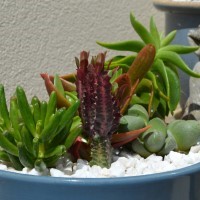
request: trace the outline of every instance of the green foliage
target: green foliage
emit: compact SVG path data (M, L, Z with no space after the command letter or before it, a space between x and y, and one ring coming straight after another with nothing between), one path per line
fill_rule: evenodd
M38 171L42 171L48 167L54 166L58 159L65 154L66 150L70 148L77 136L80 135L82 130L80 120L76 121L73 119L79 106L79 101L75 102L68 108L56 108L56 96L55 92L52 92L48 102L39 100L36 96L33 97L30 104L22 87L18 86L15 94L10 100L10 111L7 106L4 89L3 85L0 85L0 159L11 164L15 169L20 170L24 167L33 168L35 167ZM73 126L73 122L77 122L75 126Z
M178 45L171 44L176 35L176 31L171 32L165 38L159 32L153 18L150 19L149 30L137 20L131 12L130 17L131 24L134 30L139 36L142 40L134 40L122 41L113 43L97 42L100 45L109 49L115 50L136 52L137 54L146 44L153 44L156 48L156 56L152 67L150 70L151 73L147 73L146 78L145 76L146 81L142 81L138 86L140 89L133 98L132 104L137 103L147 107L149 112L150 116L156 116L163 117L169 113L169 111L173 113L179 102L180 98L180 84L179 77L177 71L177 67L181 70L191 76L199 78L200 74L198 74L192 71L181 58L179 54L185 54L190 53L196 51L199 47L193 47ZM136 56L132 54L127 56L117 56L111 59L112 60L111 67L114 68L119 66L125 71L130 67ZM105 64L108 65L109 61Z
M149 121L148 115L145 109L140 105L134 105L128 109L128 113L121 118L120 124L121 132L130 131L147 126L147 125L151 127L141 134L137 139L132 142L132 150L140 155L144 157L148 157L149 155L154 153L158 155L166 155L173 150L186 152L194 145L200 140L200 122L193 120L187 120L189 121L181 120L176 120L167 125L162 119L158 118L154 118Z

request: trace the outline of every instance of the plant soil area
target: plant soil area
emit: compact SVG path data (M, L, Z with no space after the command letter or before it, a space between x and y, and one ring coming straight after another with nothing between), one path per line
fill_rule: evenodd
M77 178L98 178L121 177L134 176L165 172L178 169L189 166L196 163L200 162L200 144L192 147L187 155L185 154L172 151L167 155L165 157L157 156L154 154L146 158L142 158L142 157L136 154L130 154L126 152L115 152L113 155L113 161L109 169L100 167L95 165L95 166L90 167L87 161L79 159L76 163L72 163L66 156L61 158L58 162L56 168L51 168L42 173L39 172L34 169L31 170L24 167L22 171L17 171L14 169L9 167L4 163L0 163L0 170L2 170L24 174L43 176L62 177L68 178L72 177Z

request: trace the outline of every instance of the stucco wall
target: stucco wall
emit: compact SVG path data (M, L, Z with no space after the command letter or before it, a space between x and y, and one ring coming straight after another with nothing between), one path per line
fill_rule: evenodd
M129 20L129 14L131 10L135 13L136 17L146 25L148 25L150 15L154 15L156 21L160 30L164 30L164 24L163 13L158 12L153 6L151 0L0 0L0 82L4 84L7 92L8 97L14 92L16 85L22 85L27 92L29 97L36 94L40 97L46 98L46 92L43 81L40 77L40 73L43 72L63 74L75 70L74 57L79 55L80 50L88 50L92 56L99 51L104 51L104 49L98 46L95 42L96 40L105 41L115 41L129 39L137 37L131 27ZM114 55L114 52L108 52L108 55Z

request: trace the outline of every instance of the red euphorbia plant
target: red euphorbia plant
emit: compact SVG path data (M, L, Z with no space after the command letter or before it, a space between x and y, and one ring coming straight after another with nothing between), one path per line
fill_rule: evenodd
M83 51L80 55L80 60L76 59L77 67L77 73L63 76L58 81L58 76L53 77L46 74L41 74L42 78L44 79L47 90L49 94L53 91L57 92L58 106L69 106L70 102L65 100L65 94L60 86L61 82L66 91L73 91L76 87L77 96L80 100L79 114L81 118L83 126L83 135L87 140L87 145L89 145L91 150L90 155L90 165L98 165L102 167L110 167L111 161L112 147L119 147L135 139L143 132L149 128L148 127L124 133L118 133L118 127L120 118L126 111L129 105L131 99L138 84L142 79L150 68L155 58L155 48L153 45L149 44L140 51L127 72L123 73L117 77L113 82L118 85L114 90L111 83L112 73L110 74L109 69L105 70L104 64L105 60L105 54L101 53L92 58L91 62L88 61L89 55L87 52ZM73 154L75 151L75 157L78 157L84 154L84 158L89 156L82 152L81 146L85 148L85 144L81 145L82 142L79 137L77 141L78 145L75 143L71 150ZM114 69L114 73L117 69ZM67 87L71 90L66 89ZM88 147L87 152L88 154Z
M110 82L111 77L108 75L108 71L104 69L105 54L101 53L96 56L98 57L93 57L91 63L88 62L89 53L83 51L80 55L80 62L76 64L78 64L76 86L79 100L81 101L79 110L80 116L82 120L83 126L83 131L87 138L88 136L91 146L91 158L90 165L98 165L104 167L109 167L111 162L111 142L110 140L113 133L116 132L119 124L120 116L120 109L119 104L116 98L112 93L112 86Z

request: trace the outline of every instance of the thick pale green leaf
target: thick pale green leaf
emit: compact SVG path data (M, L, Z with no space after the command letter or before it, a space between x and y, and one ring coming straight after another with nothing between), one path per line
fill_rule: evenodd
M152 154L144 147L144 146L142 142L138 139L134 140L132 143L132 147L133 151L134 151L143 157L145 157L145 158L149 156L150 155Z
M176 120L168 125L168 132L175 138L178 148L177 150L183 151L187 151L189 150L191 146L196 145L197 143L200 139L200 125L199 121L193 120L187 120L189 121L181 120Z
M156 59L156 60L153 65L152 69L156 70L159 74L163 80L165 85L166 93L167 91L167 96L169 96L170 90L169 82L166 70L166 67L161 59Z
M159 51L156 56L158 60L159 59L160 59L164 61L164 62L168 62L173 64L180 69L189 75L193 77L200 78L200 74L195 72L188 67L187 65L181 58L177 53L169 51Z
M65 96L65 92L61 81L57 73L54 77L54 85L59 93L64 97Z
M176 108L180 100L180 81L177 75L174 71L167 67L166 66L166 70L168 78L170 84L169 97L168 105L171 112L173 113L173 112Z
M9 129L11 125L10 124L9 114L6 102L5 91L4 92L4 87L1 83L0 86L0 115L3 119L7 129Z
M130 20L132 25L134 29L140 37L145 43L146 44L154 44L155 46L155 41L151 34L140 22L136 20L134 15L131 12L130 15Z
M117 60L117 61L110 63L113 64L117 64L115 65L120 64L126 64L130 66L132 64L136 57L136 55L130 55L128 56L127 56L123 58Z
M187 54L195 51L199 49L199 47L188 46L178 45L170 45L163 47L160 49L158 50L160 51L171 51L175 52L179 54Z
M157 49L161 48L160 47L160 41L161 43L160 39L160 35L156 25L153 17L151 17L150 22L150 32L152 35L155 41L156 50Z
M98 44L103 47L114 50L125 51L139 52L145 45L142 41L133 40L130 40L126 41L112 43L108 43L97 41L97 45Z
M18 151L17 147L6 138L2 132L0 132L0 147L2 148L7 152L15 156L18 156Z
M161 47L167 46L168 45L172 42L176 35L177 30L176 32L176 30L171 32L161 41Z

